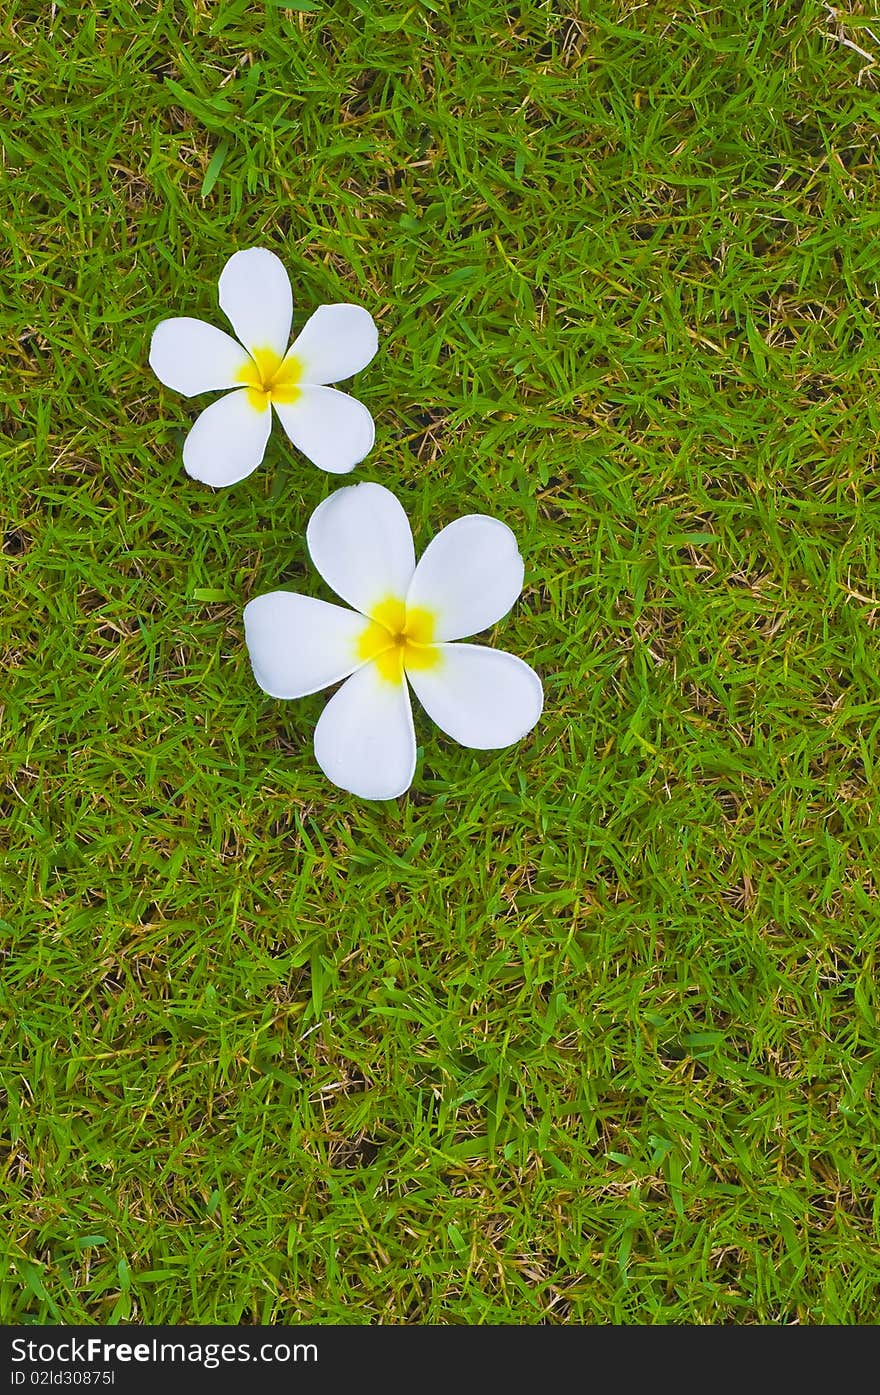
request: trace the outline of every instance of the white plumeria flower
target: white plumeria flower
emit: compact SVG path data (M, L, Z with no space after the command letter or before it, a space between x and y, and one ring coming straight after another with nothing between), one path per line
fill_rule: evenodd
M219 280L219 303L241 342L205 322L186 317L163 320L153 333L148 361L161 382L189 397L219 388L231 391L200 413L184 443L183 460L189 475L215 487L231 485L249 476L261 463L271 430L273 407L292 443L318 467L334 473L347 473L370 452L376 435L370 412L357 400L326 385L358 373L376 354L379 334L368 311L351 304L320 305L288 350L292 316L292 295L289 279L280 258L264 248L237 251L227 262Z
M314 749L320 769L338 786L365 799L389 799L404 793L412 782L416 761L416 743L408 683L439 728L463 745L479 749L503 748L520 739L536 724L543 706L542 683L534 670L517 657L488 647L452 642L486 629L507 613L521 593L524 569L513 533L504 523L483 515L466 515L447 526L433 539L417 566L407 515L393 493L374 483L363 483L333 492L314 512L307 527L307 545L315 566L332 589L356 610L280 590L253 599L244 610L246 641L257 683L271 696L293 700L347 679L326 705L315 730Z

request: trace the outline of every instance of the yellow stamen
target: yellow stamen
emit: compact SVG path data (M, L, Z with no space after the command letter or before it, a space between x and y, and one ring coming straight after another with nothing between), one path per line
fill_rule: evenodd
M435 614L423 607L406 607L405 601L390 595L372 609L370 619L358 640L358 657L365 661L374 661L381 676L391 682L400 682L403 670L433 669L442 662L442 651L433 641L436 619Z
M239 372L238 379L248 390L248 400L255 410L263 411L270 400L283 404L295 402L300 395L299 383L302 377L302 365L296 357L289 355L282 359L273 349L267 347L254 349L249 360Z

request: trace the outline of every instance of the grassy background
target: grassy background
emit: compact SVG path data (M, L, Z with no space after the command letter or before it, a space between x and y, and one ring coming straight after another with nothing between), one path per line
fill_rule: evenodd
M870 11L755 0L419 3L40 3L10 0L3 17L3 325L9 345L2 382L2 1063L5 1094L0 1316L7 1321L800 1322L875 1321L880 1259L877 1177L878 557L877 114ZM335 485L274 436L262 470L218 494L184 476L180 445L196 408L158 386L145 363L151 328L168 313L220 320L215 281L232 250L257 243L281 254L295 284L295 328L321 301L358 300L381 322L381 352L354 387L377 419L377 448L353 478L381 480L406 502L419 547L460 512L494 512L516 529L527 564L524 598L494 636L544 674L546 717L523 745L494 755L462 751L416 715L422 751L411 795L386 806L357 802L323 780L310 749L322 697L283 705L256 689L243 645L241 606L282 583L328 597L304 554L306 517Z

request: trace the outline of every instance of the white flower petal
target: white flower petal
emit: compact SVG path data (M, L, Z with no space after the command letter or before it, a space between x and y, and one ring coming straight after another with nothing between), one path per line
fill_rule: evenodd
M406 672L409 681L426 712L443 731L464 746L480 749L502 748L519 740L535 725L542 711L543 695L541 680L531 667L512 654L477 645L444 644L439 647L442 658L438 666Z
M239 374L251 361L249 355L237 341L223 331L194 318L179 317L162 321L153 332L149 356L150 366L163 384L189 397L208 391L233 388L240 382Z
M378 348L378 330L367 309L351 304L321 305L308 320L289 351L302 365L302 381L320 385L342 381L359 372L372 360Z
M275 409L288 436L295 446L318 467L332 473L347 473L369 453L375 438L374 421L367 409L355 399L330 387L302 384L295 401L291 403L274 402Z
M318 571L335 593L368 616L377 605L390 597L404 599L415 569L415 555L409 522L401 504L389 490L375 483L366 482L334 491L312 514L307 527L307 547Z
M219 303L241 341L250 351L270 349L280 357L285 355L288 345L292 316L292 295L288 275L280 259L268 249L253 248L237 252L227 262L221 274L219 284Z
M272 696L287 699L305 696L337 682L351 674L362 662L358 652L358 641L364 631L364 619L355 612L314 598L277 590L255 598L244 609L245 636L255 677L259 685Z
M391 799L401 794L411 785L416 763L416 744L409 695L404 681L391 682L381 676L375 664L368 664L348 679L327 704L315 729L314 748L317 761L328 778L340 787L364 799Z
M484 515L467 515L453 522L436 535L418 563L407 596L407 606L424 607L436 616L434 635L436 641L456 640L485 630L508 612L521 592L524 570L514 534L500 521Z
M206 408L197 418L184 443L183 454L184 465L190 476L215 487L228 486L249 476L262 461L271 428L271 412L268 405L259 410L252 405L249 390L244 388L227 394Z

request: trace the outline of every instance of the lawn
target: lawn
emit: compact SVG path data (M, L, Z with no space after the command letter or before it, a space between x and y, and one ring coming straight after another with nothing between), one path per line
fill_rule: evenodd
M880 46L868 7L730 0L333 3L9 0L1 23L3 162L2 576L0 1038L4 1095L0 1320L33 1323L873 1323L880 1268L876 1083L880 540L877 131ZM245 601L281 585L330 599L304 548L308 515L341 481L312 467L275 430L264 465L242 484L215 492L183 473L181 444L198 406L161 387L146 365L151 330L165 315L190 314L221 324L216 279L232 251L259 244L280 254L295 286L294 332L321 302L362 303L380 324L380 352L352 387L377 420L376 448L348 480L378 480L406 503L418 549L460 513L489 512L514 528L527 566L523 598L490 635L543 674L545 716L521 745L488 754L457 747L416 711L419 763L409 795L365 803L327 783L311 750L324 696L276 702L255 685L242 635Z

